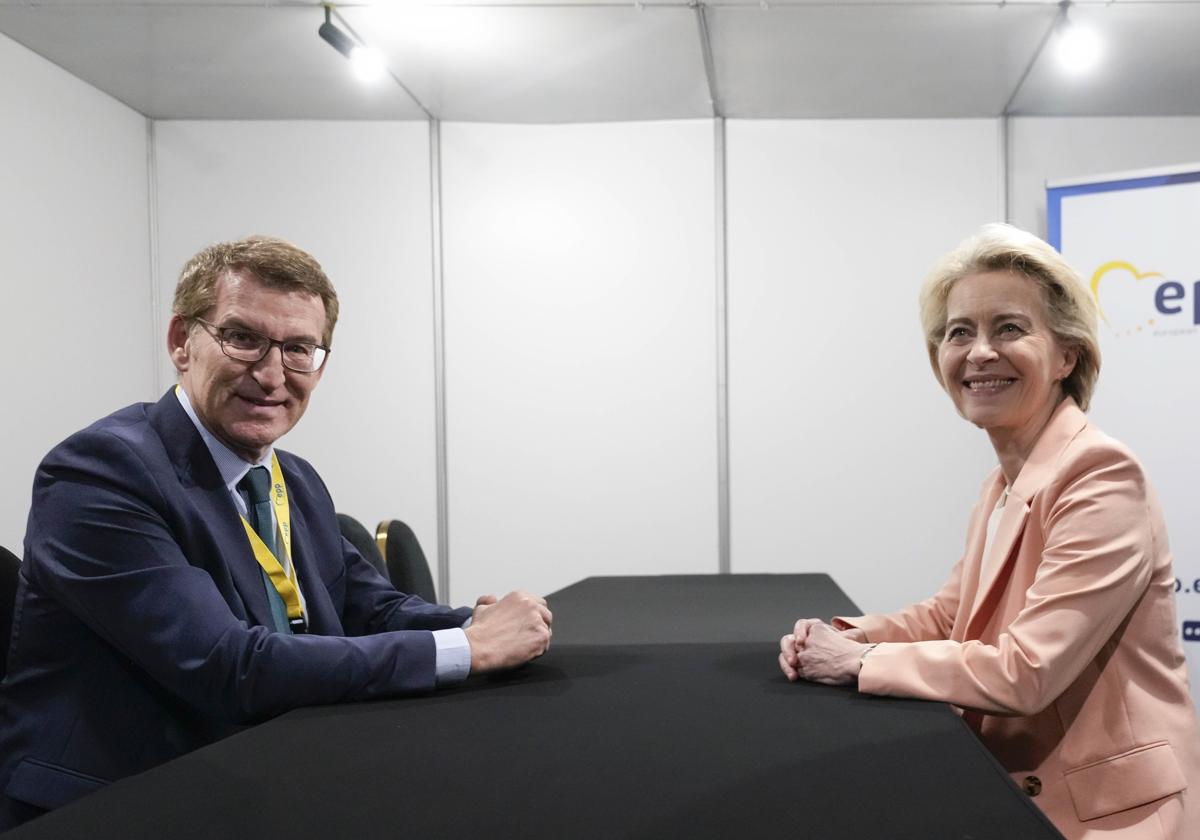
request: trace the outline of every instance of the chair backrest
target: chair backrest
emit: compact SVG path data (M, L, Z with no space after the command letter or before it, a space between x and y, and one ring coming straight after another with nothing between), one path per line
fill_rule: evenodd
M385 520L376 528L376 540L385 559L390 579L396 589L407 594L413 594L431 603L436 603L436 593L428 563L415 534L407 524L400 520Z
M387 579L388 575L387 568L376 541L365 527L356 519L346 514L338 513L337 517L341 533L360 553L367 560Z
M0 546L0 681L5 676L14 614L20 564L20 559L8 550Z

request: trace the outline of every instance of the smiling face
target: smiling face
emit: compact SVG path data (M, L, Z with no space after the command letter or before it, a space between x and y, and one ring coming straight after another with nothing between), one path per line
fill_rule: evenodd
M172 318L168 332L168 348L182 385L203 425L238 455L252 464L262 459L272 444L293 427L305 411L310 396L322 373L299 373L283 367L280 348L273 345L263 359L254 363L235 360L225 355L216 339L207 331L177 315ZM203 318L218 327L240 326L279 340L292 340L320 344L325 326L325 308L319 296L302 291L266 287L251 274L229 272L220 280L216 303Z
M1063 395L1061 382L1074 368L1075 353L1061 347L1048 326L1040 291L1031 279L1011 271L996 271L967 275L953 286L947 300L947 327L938 349L937 364L945 387L962 417L988 431L998 451L1013 449L1026 456Z

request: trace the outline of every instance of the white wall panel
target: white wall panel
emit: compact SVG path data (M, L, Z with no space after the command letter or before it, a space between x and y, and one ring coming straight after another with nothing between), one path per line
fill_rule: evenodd
M147 204L146 121L142 116L0 34L0 172L0 280L6 304L0 382L8 398L0 415L0 542L20 556L35 466L52 446L72 432L126 404L153 397L150 260Z
M1009 129L1009 151L1010 217L1014 224L1043 236L1047 233L1045 182L1134 169L1200 162L1200 117L1058 118L1011 118Z
M451 593L456 601L518 587L546 593L589 575L715 572L717 567L713 128L710 121L692 122L551 126L443 125L443 163Z
M918 320L917 297L920 284L935 259L984 222L995 220L1001 211L998 125L992 120L731 122L728 127L728 224L732 571L829 571L860 607L872 611L894 609L934 593L961 552L968 513L995 456L985 435L959 418L929 370Z
M339 510L356 516L372 531L378 519L399 517L409 521L433 563L437 548L434 422L430 198L428 130L424 123L254 122L157 122L156 126L157 181L163 325L166 321L178 272L188 258L207 244L255 233L283 236L316 256L338 290L341 312L327 369L305 417L280 445L312 461L327 483ZM175 380L165 348L160 357L162 388Z

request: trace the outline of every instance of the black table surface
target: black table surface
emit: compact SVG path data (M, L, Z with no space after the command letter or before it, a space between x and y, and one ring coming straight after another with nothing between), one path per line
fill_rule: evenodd
M497 676L474 676L457 689L390 701L301 709L127 780L36 820L8 835L14 838L341 838L452 837L591 838L971 838L1058 838L1057 833L953 712L942 704L868 697L849 689L786 682L776 666L777 613L787 592L833 585L826 576L690 576L681 578L592 578L551 596L557 626L553 650L520 670ZM642 641L657 629L683 632L676 607L705 618L695 625L697 641ZM735 611L759 627L744 632L765 638L713 640ZM797 615L841 612L850 602L837 590L830 610L805 602ZM601 643L607 613L611 635Z
M835 615L857 615L860 611L828 574L744 574L740 575L688 575L591 577L548 596L549 604L555 615L553 644L640 644L757 642L774 645L801 618L814 617L828 620Z

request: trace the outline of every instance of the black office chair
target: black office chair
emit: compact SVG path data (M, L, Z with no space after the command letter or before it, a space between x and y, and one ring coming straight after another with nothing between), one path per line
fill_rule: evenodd
M13 621L20 563L20 559L5 548L0 545L0 681L5 676Z
M367 560L386 578L388 577L388 570L378 546L368 530L356 519L346 514L338 513L337 517L341 533L360 553Z
M436 603L436 592L426 557L412 529L401 520L385 520L376 528L376 541L385 560L391 582L396 589L407 594L413 594L431 603Z

